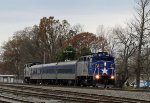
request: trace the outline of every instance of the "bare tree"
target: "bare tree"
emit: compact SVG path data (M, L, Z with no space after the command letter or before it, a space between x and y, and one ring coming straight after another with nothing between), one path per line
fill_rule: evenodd
M119 79L120 77L120 87L124 86L123 85L129 77L129 60L133 55L135 52L137 47L135 42L136 42L134 38L133 33L132 28L125 29L119 28L117 28L113 30L114 33L116 37L117 41L117 45L119 45L120 46L118 50L118 54L119 54L118 56L120 60L118 62L118 67L120 74Z
M17 31L11 39L3 45L3 51L2 55L3 61L3 68L6 73L14 74L18 75L18 78L21 74L22 76L23 70L23 65L27 63L28 62L36 62L36 61L40 62L41 58L39 54L40 51L36 44L37 36L37 32L36 32L38 28L37 26L32 27L34 28L30 27L26 28L23 30ZM35 52L36 51L38 52Z
M137 16L135 16L135 19L133 23L132 21L132 24L135 29L135 37L137 40L138 49L137 52L137 67L135 71L136 73L136 80L137 88L139 88L140 81L140 77L142 68L142 58L141 60L142 56L142 49L144 46L146 42L146 39L150 33L149 34L150 26L150 4L149 6L150 0L137 0L137 5L136 10Z
M79 24L75 24L77 25L72 26L72 30L75 31L76 34L78 34L84 31L83 26L84 25Z
M150 49L148 45L147 45L146 49L145 47L143 52L142 55L143 56L142 60L143 58L142 63L143 61L142 66L141 78L144 80L149 81L150 79L150 64L149 66L150 62ZM148 84L147 86L149 87ZM149 83L149 85L150 85L150 84Z
M96 40L97 44L96 42L97 46L94 46L98 49L101 49L101 51L107 51L107 52L111 51L110 48L110 43L111 45L110 41L109 37L110 37L111 32L110 28L105 28L104 25L99 25L97 28L97 42ZM99 42L100 41L102 42Z

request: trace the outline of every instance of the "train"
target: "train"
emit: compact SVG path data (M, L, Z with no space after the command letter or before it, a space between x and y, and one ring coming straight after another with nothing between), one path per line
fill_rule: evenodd
M24 82L27 83L32 83L36 84L37 83L48 84L67 85L89 86L95 86L99 84L105 84L110 85L108 84L114 85L116 77L116 71L114 57L106 52L97 52L99 53L94 53L90 55L85 56L81 56L78 60L61 62L50 63L46 64L34 63L29 63L25 64L24 73Z

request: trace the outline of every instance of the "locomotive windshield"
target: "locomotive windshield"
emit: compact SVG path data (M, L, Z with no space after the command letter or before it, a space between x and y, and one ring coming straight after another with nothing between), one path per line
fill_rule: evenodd
M101 57L100 59L100 56L98 60L111 61L113 60L113 58L107 57Z
M102 60L107 61L114 61L114 58L112 57L101 57L97 56L93 58L93 61L98 61Z

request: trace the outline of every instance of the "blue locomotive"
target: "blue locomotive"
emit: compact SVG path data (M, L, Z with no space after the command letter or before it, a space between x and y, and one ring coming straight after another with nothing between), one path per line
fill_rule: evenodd
M115 80L115 68L114 57L109 54L106 52L100 52L94 54L80 57L78 60L74 61L59 62L55 63L43 64L37 64L29 63L25 65L24 74L24 82L29 83L38 83L51 84L68 85L72 85L95 86L98 84L114 84Z

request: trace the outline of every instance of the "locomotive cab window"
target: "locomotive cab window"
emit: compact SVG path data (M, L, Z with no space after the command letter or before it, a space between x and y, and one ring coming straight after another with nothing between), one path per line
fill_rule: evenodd
M85 58L81 57L80 56L79 61L84 61L84 59Z
M104 60L105 61L113 61L113 58L109 57L100 57L98 56L94 58L94 61Z
M88 57L81 57L80 56L79 61L90 61L90 58Z

